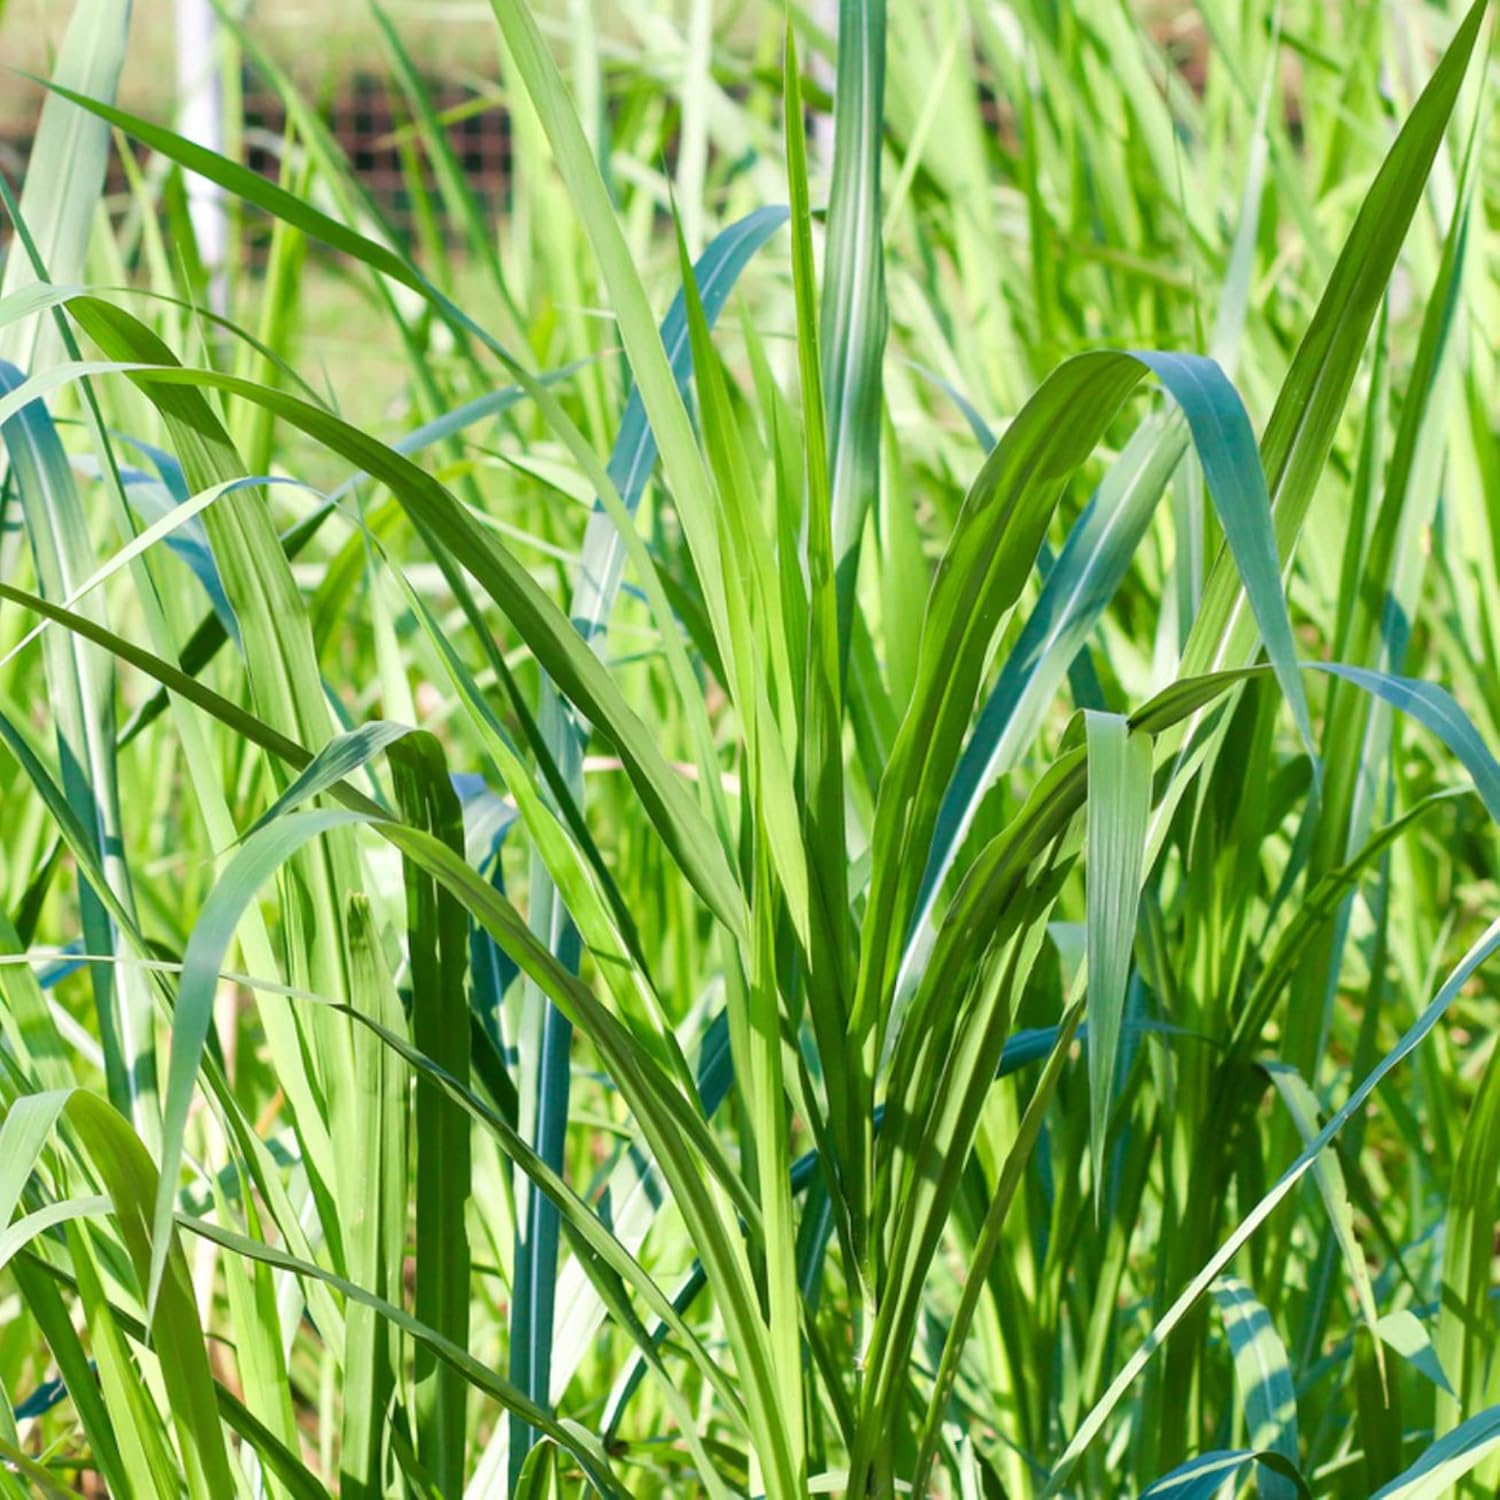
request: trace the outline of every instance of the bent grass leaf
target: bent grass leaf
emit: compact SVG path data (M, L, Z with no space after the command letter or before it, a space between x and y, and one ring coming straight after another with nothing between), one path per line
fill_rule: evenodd
M1237 1480L1248 1470L1258 1465L1286 1485L1286 1492L1298 1496L1309 1496L1310 1492L1294 1465L1277 1452L1243 1450L1210 1452L1188 1461L1152 1484L1141 1495L1141 1500L1212 1500L1223 1492L1225 1486ZM1262 1494L1267 1493L1263 1474L1260 1478Z

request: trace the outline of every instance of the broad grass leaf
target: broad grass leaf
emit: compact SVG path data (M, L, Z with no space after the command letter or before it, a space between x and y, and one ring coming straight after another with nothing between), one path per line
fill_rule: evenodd
M1296 1394L1286 1350L1269 1315L1246 1282L1228 1275L1215 1282L1211 1290L1233 1352L1236 1382L1244 1409L1247 1438L1255 1449L1273 1451L1295 1467L1299 1460ZM1295 1484L1273 1470L1257 1473L1257 1489L1263 1500L1288 1500L1299 1492Z

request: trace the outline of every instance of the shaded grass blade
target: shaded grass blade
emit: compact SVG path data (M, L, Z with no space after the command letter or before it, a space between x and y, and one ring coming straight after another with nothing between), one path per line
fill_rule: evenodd
M464 1348L468 1343L470 1254L465 1216L471 1181L469 1123L431 1084L418 1081L414 1110L416 1225L414 1310L417 1318L453 1344ZM413 1044L464 1087L470 1072L470 1033L465 990L469 930L463 906L409 859L405 864L408 953L412 991ZM463 1484L466 1424L465 1383L460 1373L419 1345L416 1358L416 1438L418 1458L445 1492L456 1492ZM461 808L449 778L442 748L430 734L421 733L393 740L388 747L398 804L406 821L444 843L461 858L464 850Z

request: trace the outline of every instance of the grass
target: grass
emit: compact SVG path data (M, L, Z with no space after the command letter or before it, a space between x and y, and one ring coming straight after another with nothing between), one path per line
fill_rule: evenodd
M280 184L186 142L118 85L131 60L121 0L78 0L23 183L2 185L10 242L0 286L0 799L0 1493L297 1497L638 1495L1481 1497L1500 1481L1495 1222L1500 1218L1500 1011L1493 986L1500 717L1493 24L1485 5L1307 0L1167 7L841 3L837 18L764 4L535 13L519 0L461 20L490 49L517 143L510 212L488 223L447 146L404 13L370 12L367 34L409 109L413 190L466 236L466 253L402 249L302 91L306 73L230 21L226 44L288 99ZM203 268L183 201L184 171L218 182L240 226L274 225L263 271ZM113 131L151 153L123 221L96 213Z

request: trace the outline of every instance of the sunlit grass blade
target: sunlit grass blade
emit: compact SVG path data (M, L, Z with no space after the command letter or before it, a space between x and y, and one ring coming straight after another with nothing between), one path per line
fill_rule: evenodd
M631 371L649 421L691 554L721 659L733 660L720 547L713 501L715 489L695 437L665 349L607 191L558 69L528 9L512 0L492 0L504 37L553 148L553 152L610 294Z
M98 200L104 185L110 149L109 127L59 95L45 106L28 157L26 179L21 192L20 211L34 237L39 257L55 282L77 282L82 276ZM55 66L54 81L95 98L112 101L125 59L131 6L128 0L82 0L74 8ZM37 354L45 353L39 309L8 329L0 342L0 355L30 371L38 364ZM28 255L9 254L0 283L0 296L10 298L40 279Z
M516 384L499 389L450 410L397 438L391 445L396 452L409 456L439 443L492 416L503 414L530 393ZM318 534L340 504L365 476L358 472L335 487L321 505L282 534L283 546L289 561L298 556ZM206 616L188 636L180 658L189 671L200 672L233 634L224 621ZM166 693L158 693L139 705L119 734L121 748L147 727L167 707ZM538 377L539 385L551 385L569 379L579 366L575 365ZM60 289L59 300L66 301L81 293L79 289Z
M403 1301L404 1287L390 1284L392 1267L404 1263L406 1243L407 1161L406 1077L400 1062L379 1048L368 1028L361 1027L354 1037L355 1087L359 1092L360 1158L365 1174L355 1218L348 1231L350 1278L390 1301ZM381 1325L372 1308L352 1300L346 1307L346 1377L341 1428L340 1467L341 1492L362 1497L380 1494L386 1413L394 1392L402 1352L392 1330ZM349 920L351 960L351 995L359 1013L390 1029L406 1025L367 902L351 897Z
M221 1416L227 1425L251 1443L270 1471L297 1500L328 1500L329 1492L300 1459L271 1433L237 1397L221 1383L215 1382L213 1394ZM33 1289L45 1288L56 1296L59 1287L80 1288L78 1279L57 1267L23 1253L17 1258L17 1269L25 1272ZM101 1291L98 1305L137 1344L147 1341L146 1328L130 1313L112 1302L106 1302Z
M706 322L712 329L750 261L787 221L787 209L773 205L759 208L722 230L693 263L693 275ZM616 524L602 506L591 514L582 549L581 564L570 613L587 640L594 641L607 627L618 594L626 550ZM634 516L656 464L659 450L639 387L633 383L609 459L608 472L627 511ZM684 293L679 288L659 329L672 373L680 386L685 386L692 370Z
M1500 1407L1492 1406L1468 1419L1429 1447L1414 1464L1374 1496L1371 1500L1433 1500L1452 1491L1453 1485L1476 1467L1500 1445Z
M829 1097L830 1129L838 1150L839 1204L852 1200L851 1249L857 1246L868 1188L865 1182L867 1101L858 1051L846 1045L854 968L853 925L849 908L845 798L840 727L843 719L843 656L839 626L839 564L834 526L833 455L830 446L814 264L801 87L794 30L787 26L784 63L789 194L792 207L793 285L798 324L797 349L805 451L800 506L807 578L806 640L790 643L802 659L801 763L802 835L808 854L811 898L808 1002ZM860 475L860 434L851 433L846 458L851 489L875 478L872 468ZM850 21L849 48L872 43L866 28L883 29L883 9L866 23ZM879 443L878 346L875 351L875 434L864 434L864 444ZM858 214L859 204L844 187L844 214ZM868 368L841 372L856 380L871 377ZM858 350L844 349L841 357L858 361ZM846 108L852 112L852 84L846 86ZM854 170L846 159L845 176Z
M378 4L371 7L387 55L412 108L425 152L433 167L449 214L464 228L470 252L480 257L497 293L504 318L501 328L507 343L520 348L521 315L512 295L499 258L494 230L485 223L483 213L434 106L429 89L386 12Z
M1090 1090L1090 1131L1096 1222L1102 1213L1106 1135L1119 1059L1118 1048L1133 948L1151 797L1152 745L1145 735L1132 736L1123 716L1091 711L1085 715L1088 775L1087 874L1088 1053Z
M248 840L234 858L241 869L265 869L292 856L313 837L364 821L456 895L519 965L598 1047L639 1120L686 1216L713 1284L728 1300L742 1367L762 1408L758 1418L769 1430L767 1390L770 1381L761 1322L739 1233L725 1223L723 1202L709 1190L705 1167L756 1235L759 1211L693 1108L649 1054L643 1053L627 1029L540 945L516 910L448 845L420 829L392 821L378 806L340 782L330 790L345 807L289 813ZM36 597L0 586L6 594L102 643L300 769L313 759L306 750L158 658ZM0 717L0 730L14 754L30 763L27 746ZM242 908L248 897L239 880L224 888L224 906ZM53 793L53 815L73 822L61 794ZM512 1408L545 1431L526 1405ZM29 773L40 788L48 783L39 766ZM76 826L71 837L78 848L87 848ZM206 973L206 960L194 967Z
M977 720L947 790L935 828L918 911L919 928L912 941L918 944L960 847L973 822L986 789L1018 763L1038 729L1048 702L1127 571L1160 497L1188 445L1185 422L1151 418L1134 434L1072 528Z
M1245 1414L1246 1437L1256 1450L1275 1452L1295 1467L1299 1459L1296 1397L1287 1352L1266 1310L1246 1283L1235 1277L1223 1277L1210 1288L1234 1355L1235 1376ZM1257 1491L1264 1500L1291 1500L1298 1492L1297 1487L1271 1470L1257 1475Z
M959 1363L982 1298L987 1270L1002 1247L1005 1222L1030 1161L1083 1014L1082 1006L1073 1004L1056 1031L1026 1037L1010 1036L1002 1053L1001 1072L1008 1058L1013 1062L1046 1043L1048 1060L1011 1144L985 1216L962 1299L950 1325L931 1392L916 1472L918 1481L924 1482L934 1460L944 1409L950 1399L959 1371ZM1018 1046L1023 1040L1031 1047Z
M834 99L834 151L828 210L828 233L819 340L828 413L830 525L842 655L847 653L863 529L879 487L883 401L881 377L888 318L884 280L881 185L886 51L886 0L842 0L838 7L837 76ZM801 110L788 124L788 144L801 129Z
M46 640L44 650L65 789L81 821L92 831L96 851L119 898L129 907L133 901L128 867L119 856L123 835L114 741L114 678L110 662L78 641L57 637ZM62 442L43 402L33 400L0 425L10 464L9 478L18 493L41 593L61 600L74 600L92 569L93 553L85 513ZM117 1107L127 1111L146 1140L154 1142L159 1126L155 1040L149 997L128 970L117 976L101 965L91 975L111 1097ZM85 890L82 901L86 939L96 951L109 952L116 942L112 924L92 893ZM0 361L0 390L13 391L21 385L20 371ZM103 617L100 602L95 598L83 607Z
M179 1436L189 1493L204 1500L226 1493L232 1485L227 1454L213 1392L213 1381L185 1259L170 1220L165 1231L165 1247L159 1252L152 1241L152 1208L157 1195L157 1174L146 1151L125 1122L108 1104L89 1094L77 1091L68 1098L65 1109L106 1188L138 1281L143 1290L160 1262L164 1269L156 1283L150 1327Z

